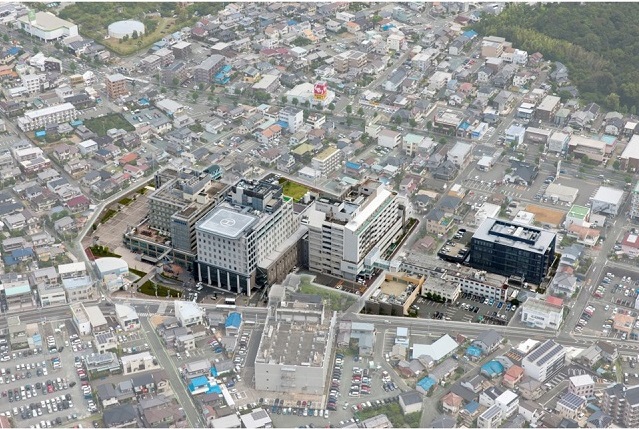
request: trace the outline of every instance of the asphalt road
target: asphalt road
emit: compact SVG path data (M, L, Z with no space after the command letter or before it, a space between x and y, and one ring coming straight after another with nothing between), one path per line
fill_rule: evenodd
M141 328L148 343L152 349L152 353L159 362L161 367L166 371L174 393L184 410L190 427L207 427L201 420L200 414L195 406L191 396L187 391L175 363L168 355L165 348L148 318L141 318Z

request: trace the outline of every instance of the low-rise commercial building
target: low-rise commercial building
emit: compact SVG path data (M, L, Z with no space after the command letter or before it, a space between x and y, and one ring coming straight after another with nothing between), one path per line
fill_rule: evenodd
M545 329L559 330L563 321L564 308L562 299L550 296L544 300L536 298L530 298L522 305L521 314L521 322L530 326Z

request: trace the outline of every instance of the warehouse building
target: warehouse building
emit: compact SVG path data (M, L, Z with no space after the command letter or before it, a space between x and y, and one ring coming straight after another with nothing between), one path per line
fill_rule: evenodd
M593 213L600 213L615 216L617 215L624 201L624 192L618 189L602 186L597 191L591 201L592 204L591 209Z

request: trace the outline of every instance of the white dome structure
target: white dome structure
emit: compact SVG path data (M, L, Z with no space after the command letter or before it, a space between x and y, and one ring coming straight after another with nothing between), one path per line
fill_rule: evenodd
M108 35L113 38L120 39L124 38L126 36L132 37L134 31L136 31L139 36L142 36L145 32L145 27L143 23L139 21L133 20L124 20L122 21L118 21L113 23L108 26Z

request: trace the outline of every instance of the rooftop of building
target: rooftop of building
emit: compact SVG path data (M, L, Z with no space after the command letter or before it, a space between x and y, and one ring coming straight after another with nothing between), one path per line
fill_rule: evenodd
M259 363L313 367L321 367L324 363L326 350L328 346L328 342L332 341L331 334L331 321L325 320L323 324L291 322L269 318L263 332L255 361Z
M488 218L479 226L472 239L482 240L506 245L530 252L539 253L545 253L546 249L555 241L556 234L542 229L505 220L493 218Z
M253 214L241 212L228 205L223 205L215 208L202 222L198 224L197 229L210 233L232 239L236 239L259 221L259 217Z
M413 276L403 273L386 273L384 281L380 286L381 293L374 299L378 302L390 303L394 304L403 305L416 288L420 288L424 280L424 277Z

